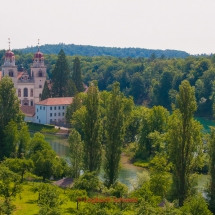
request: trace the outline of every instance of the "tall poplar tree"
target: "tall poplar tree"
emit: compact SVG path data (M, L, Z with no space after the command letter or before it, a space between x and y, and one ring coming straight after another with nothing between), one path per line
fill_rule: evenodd
M101 155L102 151L101 146L101 116L99 104L99 94L98 89L94 86L90 86L87 95L85 102L86 106L86 112L84 118L83 128L84 134L84 162L85 170L89 170L90 172L95 171L99 171L101 163Z
M72 177L77 178L79 178L81 170L82 170L83 166L83 143L81 140L81 135L74 129L72 129L69 136L68 140L70 149L70 155L71 167L71 171Z
M105 164L104 166L106 182L107 182L107 186L110 187L116 180L118 176L119 165L121 152L122 152L122 146L124 138L125 128L124 124L125 120L124 109L123 100L123 96L121 92L120 91L119 83L114 83L114 84L107 110L106 130L105 135L106 133L105 158Z
M201 127L200 123L194 120L194 113L197 108L195 96L194 88L190 86L189 82L186 80L182 82L179 88L179 93L176 98L178 109L176 109L170 117L168 125L167 140L170 159L172 163L173 183L173 189L175 196L179 201L179 206L183 206L184 201L190 194L192 186L192 175L199 162L198 163L199 159L202 154L202 145Z
M84 90L82 80L81 72L80 61L78 57L77 56L74 60L73 69L72 79L75 84L76 88L78 92L82 92Z
M52 83L53 81L52 89L53 97L66 97L68 93L68 83L70 72L66 56L62 48L58 55L58 58L53 71L52 74Z
M47 81L45 81L44 86L41 97L41 100L44 100L51 97L51 93L49 88L48 87Z

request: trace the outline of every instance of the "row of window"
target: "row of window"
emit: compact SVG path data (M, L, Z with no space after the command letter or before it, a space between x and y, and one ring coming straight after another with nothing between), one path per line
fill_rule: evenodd
M50 117L54 116L53 115L52 113L50 113ZM58 113L58 117L59 116L61 116L61 113ZM63 117L64 116L64 112L63 111L62 115ZM55 112L54 115L55 116L57 116L57 114Z
M55 106L53 107L51 107L50 108L51 111L52 109L53 108L53 110L57 110L57 107ZM41 109L45 110L45 106L44 105L42 109L42 106L40 106L40 110L43 110ZM61 106L58 106L58 110L61 110ZM66 107L62 106L62 110L66 109L64 108ZM38 113L38 108L37 111Z
M28 88L24 88L23 91L23 95L24 97L28 97ZM18 97L21 97L21 89L18 89ZM30 89L30 97L33 97L33 89Z
M57 107L56 106L53 107L55 111L56 109L57 111ZM61 108L61 106L58 106L58 110L62 109ZM62 106L63 111L64 110L64 106ZM50 106L50 110L52 110L52 106L51 108Z

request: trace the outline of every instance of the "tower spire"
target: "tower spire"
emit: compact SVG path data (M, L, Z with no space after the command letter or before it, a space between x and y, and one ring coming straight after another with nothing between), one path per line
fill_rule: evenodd
M38 53L39 51L39 40L41 39L38 39Z
M10 52L10 38L8 38L9 50Z

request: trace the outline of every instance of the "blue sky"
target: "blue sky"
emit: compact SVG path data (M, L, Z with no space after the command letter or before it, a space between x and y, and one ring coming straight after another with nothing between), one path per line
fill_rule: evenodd
M1 31L0 49L8 49L8 38L11 38L11 48L23 48L29 46L35 46L39 37L41 44L59 44L57 43L90 45L112 47L135 47L153 49L171 49L182 50L192 54L211 53L215 53L215 0L129 0L38 0L34 1L30 0L1 0Z

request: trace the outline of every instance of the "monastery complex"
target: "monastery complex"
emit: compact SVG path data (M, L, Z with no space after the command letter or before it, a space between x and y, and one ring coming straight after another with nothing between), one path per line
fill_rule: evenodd
M41 53L38 45L38 51L34 55L30 72L29 74L25 71L19 72L15 63L15 55L10 49L5 53L4 62L2 66L2 70L0 73L0 81L3 76L8 76L12 78L20 104L22 112L25 114L25 121L30 121L43 124L65 125L65 119L66 109L68 105L72 103L72 97L56 98L49 98L45 100L41 101L41 97L43 89L46 79L46 75L47 69L44 63L44 58L43 53Z

